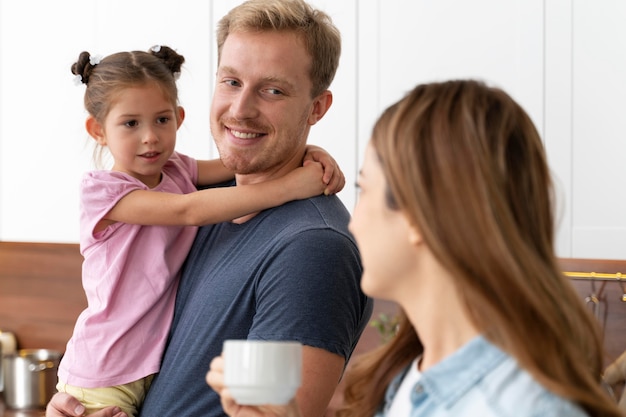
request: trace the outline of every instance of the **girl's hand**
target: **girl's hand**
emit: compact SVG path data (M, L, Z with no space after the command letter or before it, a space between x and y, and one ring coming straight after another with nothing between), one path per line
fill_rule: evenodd
M304 199L320 195L324 192L327 186L323 181L323 177L324 171L321 163L311 161L307 161L303 166L295 169L280 179L282 188L288 191L292 199Z
M311 145L307 145L306 152L303 163L303 167L312 162L320 162L324 170L323 181L326 186L324 193L326 195L334 194L342 190L345 184L345 177L337 163L328 152L317 146Z
M213 359L210 365L210 369L206 376L206 380L209 386L217 392L221 399L221 403L225 413L232 417L300 417L301 414L294 398L289 404L283 406L275 405L251 406L245 406L237 404L230 394L228 390L224 385L223 366L224 365L223 358L220 356Z

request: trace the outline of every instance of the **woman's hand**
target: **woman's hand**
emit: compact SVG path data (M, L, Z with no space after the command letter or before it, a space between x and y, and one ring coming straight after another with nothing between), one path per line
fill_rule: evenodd
M306 165L312 161L321 163L324 170L324 172L322 180L327 186L324 192L325 195L329 195L337 193L342 190L345 184L345 177L343 173L334 158L330 154L320 147L312 145L307 145L306 152L304 158L303 165Z
M48 417L80 417L85 415L85 407L74 397L66 393L56 393L47 405L45 416ZM119 407L113 406L114 407L109 407L89 415L95 417L128 417Z
M221 399L221 403L225 413L232 417L300 417L301 415L295 399L292 399L290 403L284 406L278 405L248 406L239 405L231 396L224 384L223 366L224 364L223 358L220 356L213 359L210 365L210 369L206 376L206 380L210 387L217 392Z

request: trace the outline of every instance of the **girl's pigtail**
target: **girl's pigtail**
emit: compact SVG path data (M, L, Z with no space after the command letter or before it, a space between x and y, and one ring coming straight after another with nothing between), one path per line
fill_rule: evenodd
M87 84L90 76L95 66L100 62L100 58L96 56L92 56L89 52L84 51L80 53L78 60L71 66L71 71L75 76L75 80L80 83Z
M165 65L169 68L173 75L176 80L180 74L182 66L185 60L183 56L179 54L174 50L167 46L157 45L150 48L149 53L150 53L163 61Z

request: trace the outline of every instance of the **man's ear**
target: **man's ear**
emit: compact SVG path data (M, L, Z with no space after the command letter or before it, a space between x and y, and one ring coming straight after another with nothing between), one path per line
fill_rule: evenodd
M333 99L332 92L328 90L326 90L314 99L313 104L312 110L308 118L308 124L312 126L318 122L325 114L328 110L332 104Z
M93 139L97 141L98 144L102 146L106 146L106 139L102 125L92 116L90 115L87 119L85 123L86 129L88 133Z
M182 106L178 106L177 109L177 130L181 126L184 120L185 116L185 111L183 107Z

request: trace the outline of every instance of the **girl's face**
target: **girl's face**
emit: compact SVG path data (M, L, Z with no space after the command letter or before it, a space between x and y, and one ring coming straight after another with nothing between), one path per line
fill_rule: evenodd
M161 170L174 151L176 140L176 133L184 117L183 108L174 106L164 95L155 83L143 86L123 89L117 94L103 125L100 124L91 117L87 121L87 129L90 134L100 145L108 147L114 159L113 170L126 173L138 179L151 188L159 184L161 177Z
M402 211L390 209L385 202L386 180L374 148L370 143L366 149L365 158L358 179L360 194L349 227L357 242L361 255L364 270L361 282L362 290L370 296L395 301L405 298L414 287L416 260L416 239L420 239L415 228L411 227Z

